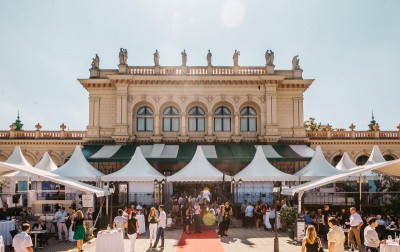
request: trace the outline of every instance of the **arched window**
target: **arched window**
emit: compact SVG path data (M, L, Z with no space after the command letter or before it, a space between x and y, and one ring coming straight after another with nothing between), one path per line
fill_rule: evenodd
M342 159L342 155L339 155L335 156L332 160L332 166L336 166L340 161Z
M189 112L189 131L205 131L205 113L203 109L199 107L193 107Z
M145 106L140 108L139 109L137 113L137 131L153 131L153 112L149 107Z
M227 107L221 106L216 109L214 115L215 115L214 120L214 130L217 131L231 131L231 113L229 109Z
M363 165L368 161L369 157L365 155L362 155L358 157L356 161L356 165L358 166Z
M173 107L168 107L164 110L163 115L163 131L166 132L175 131L179 131L179 113L177 109Z
M257 120L256 116L257 116L256 112L253 108L249 107L246 107L242 109L240 115L241 116L240 121L240 130L243 131L256 131L257 129Z
M391 155L385 155L383 156L386 161L390 161L395 160L395 159L396 158Z

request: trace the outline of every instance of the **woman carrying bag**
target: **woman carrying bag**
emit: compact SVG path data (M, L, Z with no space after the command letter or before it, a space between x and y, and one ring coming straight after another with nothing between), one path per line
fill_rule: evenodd
M136 218L136 213L134 212L131 213L131 217L128 221L127 226L127 230L128 236L131 242L130 248L130 252L134 252L135 250L134 245L135 247L135 242L137 238L140 234L138 230L139 228L139 224Z
M315 252L324 251L322 247L321 241L320 238L317 237L317 234L314 226L311 225L307 227L306 234L302 242L302 245L301 252Z
M76 213L76 216L74 220L75 231L73 237L73 239L77 241L77 247L79 252L83 251L83 241L86 237L85 229L86 229L84 221L84 216L82 211L80 210L79 209Z

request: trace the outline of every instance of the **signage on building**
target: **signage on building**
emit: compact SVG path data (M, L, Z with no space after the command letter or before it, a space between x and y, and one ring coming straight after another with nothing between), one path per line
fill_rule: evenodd
M94 196L91 194L83 194L82 197L82 207L87 208L91 207L92 209L94 206Z

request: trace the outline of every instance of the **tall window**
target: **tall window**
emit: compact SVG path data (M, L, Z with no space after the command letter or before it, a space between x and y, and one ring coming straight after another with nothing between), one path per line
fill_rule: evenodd
M163 115L163 131L167 132L170 131L179 131L179 113L177 109L173 107L168 107L164 110Z
M193 107L189 112L189 131L205 131L205 113L203 109L199 107Z
M221 106L216 109L214 115L215 115L214 120L214 130L217 131L231 131L231 113L229 109L227 107Z
M140 108L139 109L137 113L137 131L153 131L153 112L149 107L145 106Z
M246 107L242 109L240 115L241 115L240 122L240 130L243 131L256 131L257 129L257 120L256 116L257 116L256 112L253 108L249 107Z

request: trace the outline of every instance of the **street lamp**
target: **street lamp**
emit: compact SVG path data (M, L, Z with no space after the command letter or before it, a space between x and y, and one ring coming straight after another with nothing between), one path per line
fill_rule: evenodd
M109 186L110 199L111 203L110 218L110 224L112 227L112 222L113 218L112 220L113 206L113 195L115 191L115 188L113 183L110 183Z
M279 242L277 234L277 222L278 224L277 220L278 216L277 215L277 201L276 198L274 203L275 213L275 217L274 230L275 234L274 241L274 252L279 252ZM273 183L274 185L275 188L275 183ZM279 189L279 193L280 195L280 191Z
M166 182L165 179L163 179L160 181L159 182L156 178L154 181L154 184L157 188L158 186L158 203L161 204L162 202L161 191L163 184L164 186Z

